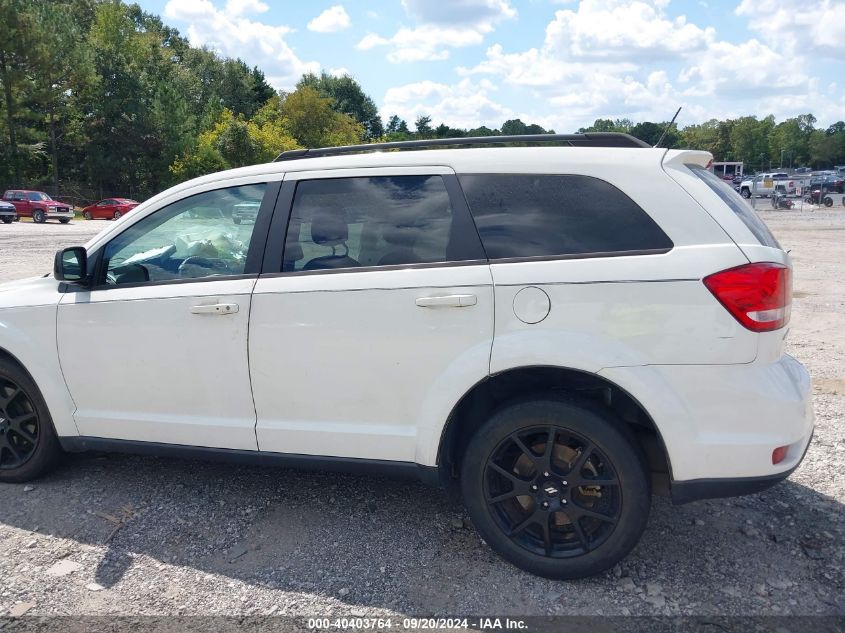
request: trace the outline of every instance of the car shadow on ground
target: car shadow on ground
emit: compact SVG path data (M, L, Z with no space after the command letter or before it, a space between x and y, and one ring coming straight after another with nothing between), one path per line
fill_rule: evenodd
M226 577L266 589L327 595L349 605L384 608L409 613L446 613L459 604L463 612L536 614L596 611L596 600L633 601L651 613L654 602L643 602L645 582L659 582L669 602L694 605L694 612L718 613L727 601L736 603L748 613L765 613L764 598L776 592L770 579L782 577L819 599L816 605L802 604L803 612L841 612L843 606L834 597L844 585L841 543L845 541L845 514L840 503L790 480L764 493L739 499L706 501L679 507L655 497L648 529L636 550L616 569L582 581L554 582L523 573L498 558L480 539L467 520L459 503L442 490L415 483L372 477L118 455L78 455L26 491L24 485L0 485L0 524L104 548L95 573L96 582L107 588L117 587L133 566L173 565Z

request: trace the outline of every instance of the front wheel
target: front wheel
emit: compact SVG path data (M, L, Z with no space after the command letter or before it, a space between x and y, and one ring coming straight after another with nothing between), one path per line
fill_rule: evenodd
M830 196L826 196L825 198L824 196L823 202L824 206L829 207L833 206L833 201L831 197Z
M0 358L0 482L24 482L41 475L58 461L61 451L48 410L38 389L27 373L8 361Z
M548 398L519 402L500 409L474 435L462 463L461 484L464 501L475 526L482 537L501 556L523 570L552 579L579 578L599 573L615 565L635 547L646 525L650 507L650 487L641 451L625 427L608 412L585 402L576 402Z
M63 224L67 224L70 222L70 218L59 218L60 223Z
M750 190L746 189L742 189L741 192L742 197L749 199L751 198L751 194Z
M115 211L113 215L114 220L118 220L121 216L121 212L119 211Z
M35 210L32 214L32 219L34 223L43 223L46 221L46 217L43 211L39 210Z

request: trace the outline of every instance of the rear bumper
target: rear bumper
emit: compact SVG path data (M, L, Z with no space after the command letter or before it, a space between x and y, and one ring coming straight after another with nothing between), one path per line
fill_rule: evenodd
M806 444L797 463L787 470L776 474L753 477L714 479L702 479L686 481L671 481L671 498L673 503L678 505L704 499L732 497L759 493L772 487L789 477L801 463L810 445L811 437Z
M810 377L800 363L787 354L772 360L759 359L753 363L733 365L655 366L605 369L600 373L630 393L651 416L665 446L671 471L673 497L703 498L738 493L729 491L744 489L753 492L786 477L801 461L812 436L814 424ZM772 465L772 451L779 447L789 447L784 460Z

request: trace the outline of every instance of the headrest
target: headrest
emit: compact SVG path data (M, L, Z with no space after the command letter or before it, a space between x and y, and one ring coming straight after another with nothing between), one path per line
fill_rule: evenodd
M336 215L326 213L314 217L311 226L311 236L314 243L325 246L334 246L345 242L348 238L348 226L343 218Z
M285 246L284 253L284 257L285 261L295 262L303 258L303 251L301 246L299 242L288 242Z

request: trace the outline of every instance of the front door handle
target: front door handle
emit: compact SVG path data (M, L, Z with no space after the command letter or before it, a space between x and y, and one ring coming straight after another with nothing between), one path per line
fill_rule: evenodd
M228 303L226 304L218 304L200 305L192 306L190 310L192 314L213 314L220 315L233 314L239 312L239 304Z
M477 304L477 296L472 294L465 294L463 295L432 296L416 298L416 305L419 307L431 308L448 307L469 307Z

